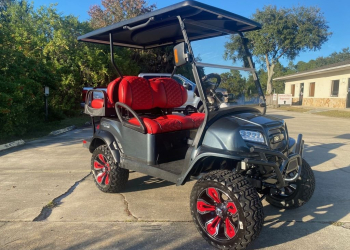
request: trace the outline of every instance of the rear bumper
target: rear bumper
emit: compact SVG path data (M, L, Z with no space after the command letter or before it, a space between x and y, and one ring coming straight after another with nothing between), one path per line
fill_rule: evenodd
M302 161L304 142L302 139L302 135L300 134L294 148L293 145L294 152L290 152L288 156L287 156L280 152L276 151L257 148L251 147L250 150L251 153L258 153L259 157L251 158L245 158L242 162L243 166L247 164L267 166L273 168L276 175L277 180L277 184L271 184L271 187L281 188L287 186L289 182L295 181L301 173ZM286 178L286 173L298 169L298 174L291 179ZM281 163L280 165L276 162L272 162L268 161L267 156L274 156L278 158ZM265 183L266 186L270 185Z

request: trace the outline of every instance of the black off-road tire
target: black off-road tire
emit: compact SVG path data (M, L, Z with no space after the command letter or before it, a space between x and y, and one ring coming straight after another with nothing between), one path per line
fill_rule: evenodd
M300 207L308 202L311 198L314 192L315 188L315 178L312 170L309 164L303 159L302 162L302 167L301 174L298 178L294 184L296 185L296 190L289 196L283 198L269 194L266 198L267 202L274 206L279 208L290 209L294 209Z
M111 193L115 193L119 192L126 186L129 176L129 170L127 169L120 168L118 163L115 163L112 155L110 151L106 145L101 145L95 149L92 155L91 162L92 177L96 185L102 192ZM96 158L100 154L102 154L105 158L106 159L110 169L109 172L109 182L107 185L102 183L99 183L97 180L94 169L94 162Z
M246 178L239 174L234 174L233 172L226 170L217 170L209 173L200 178L194 186L191 193L190 202L191 213L197 229L204 239L210 244L219 249L232 249L236 250L241 249L245 249L250 243L256 239L262 230L264 219L263 207L257 192ZM232 240L220 241L213 239L201 225L198 218L197 203L198 196L204 188L212 187L220 189L226 192L232 199L236 205L239 215L239 219L242 223L237 233Z

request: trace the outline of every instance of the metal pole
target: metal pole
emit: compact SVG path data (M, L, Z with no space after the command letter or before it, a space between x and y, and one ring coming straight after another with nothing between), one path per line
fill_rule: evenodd
M205 134L207 119L208 121L209 111L206 104L206 98L203 90L195 61L194 53L193 52L190 41L188 37L185 25L181 17L182 16L177 16L181 29L183 35L184 41L187 45L189 54L193 57L192 68L192 70L200 97L202 101L205 111L205 118L201 126L200 126L194 139L193 146L196 148L201 145L202 142Z
M45 120L48 121L48 98L45 94Z
M113 41L113 37L112 33L109 33L110 42L110 46L111 60L112 64L121 78L123 77L123 76L119 69L116 65L114 60L114 56Z

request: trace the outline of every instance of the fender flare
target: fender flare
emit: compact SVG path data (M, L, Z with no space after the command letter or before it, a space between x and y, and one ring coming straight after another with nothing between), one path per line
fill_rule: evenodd
M112 155L115 162L118 163L120 162L120 149L119 149L117 141L112 134L106 131L101 130L93 136L89 147L89 150L92 154L95 148L96 148L95 145L99 140L102 140L104 143L109 149Z
M191 162L189 167L186 171L186 172L180 175L182 176L178 178L177 181L176 185L179 186L179 185L183 185L186 183L187 179L191 172L194 166L203 158L212 156L215 157L222 158L231 159L239 161L243 160L242 159L242 157L221 153L205 152L203 152L203 153L196 156Z

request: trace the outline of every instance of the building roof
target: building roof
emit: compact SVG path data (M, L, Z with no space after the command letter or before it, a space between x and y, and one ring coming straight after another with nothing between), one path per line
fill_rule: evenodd
M177 16L181 16L185 24L189 40L192 41L241 32L256 30L261 28L260 24L252 20L218 8L195 1L184 1L179 3L157 10L123 21L101 28L78 37L78 41L83 41L95 43L109 44L109 33L112 33L113 39L115 45L145 49L179 43L183 41L183 34Z
M301 72L284 76L279 77L272 79L275 80L286 80L303 77L306 76L315 75L325 73L334 72L346 69L350 69L350 60L346 60L346 61L341 62L323 66L314 69Z

